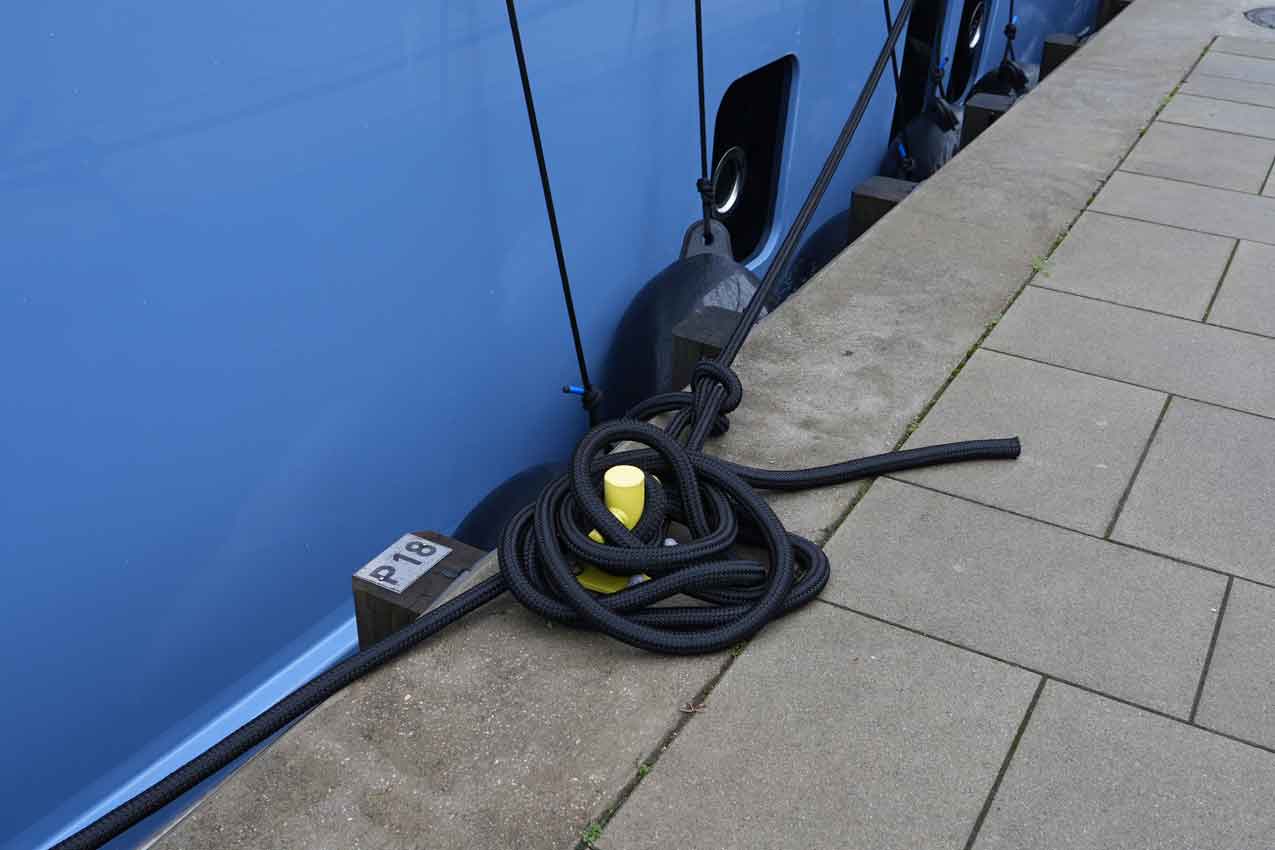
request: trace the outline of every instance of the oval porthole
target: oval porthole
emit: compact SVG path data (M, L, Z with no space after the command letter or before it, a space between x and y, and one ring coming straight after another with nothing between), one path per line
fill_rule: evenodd
M972 51L978 47L982 39L985 20L985 12L986 8L984 2L980 2L973 8L967 28L967 49Z
M726 151L719 160L713 172L713 189L715 200L714 210L718 216L729 216L738 205L743 192L746 176L746 159L743 149L734 145Z

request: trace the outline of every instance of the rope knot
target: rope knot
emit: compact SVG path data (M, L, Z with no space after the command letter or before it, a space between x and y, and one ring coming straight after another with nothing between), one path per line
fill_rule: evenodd
M701 360L695 366L692 373L692 387L696 386L701 379L708 380L726 390L727 396L719 408L720 414L728 414L736 409L742 401L743 393L742 383L734 371L714 360Z
M709 179L705 178L699 178L696 182L696 187L703 201L710 206L715 205L716 201L713 182Z

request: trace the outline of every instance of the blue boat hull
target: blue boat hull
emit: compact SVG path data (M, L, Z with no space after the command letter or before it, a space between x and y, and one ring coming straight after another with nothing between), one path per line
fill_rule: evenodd
M348 574L406 529L453 529L490 490L521 469L565 456L586 424L579 406L558 391L577 376L503 4L499 3L226 2L202 6L130 0L93 7L56 0L10 7L0 42L0 326L0 358L7 398L0 463L3 564L19 586L4 601L5 791L0 807L0 847L46 846L169 771L355 647ZM689 2L525 0L519 13L588 360L602 362L620 318L641 286L671 261L698 209L694 33ZM732 81L779 58L793 56L782 157L770 233L746 265L761 274L810 185L887 32L883 8L871 2L712 0L704 5L709 116ZM884 83L810 230L844 212L853 186L880 169L891 135L895 93ZM1089 28L1097 0L1019 0L1019 55L1037 62L1045 33ZM1000 62L1009 0L992 0L980 74ZM945 51L955 49L960 2L945 10ZM117 841L133 847L145 825Z

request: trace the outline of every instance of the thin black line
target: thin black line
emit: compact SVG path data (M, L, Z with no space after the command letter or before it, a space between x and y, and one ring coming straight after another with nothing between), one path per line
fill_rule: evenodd
M1157 418L1136 463L1125 488L1117 504L1111 520L1102 538L1109 541L1151 448L1161 427L1173 398L1171 394L1166 397Z
M1048 679L1042 675L1003 760L997 775L992 785L965 844L965 850L971 850L987 816L1028 725Z
M1221 325L1207 320L1221 285L1229 271L1240 242L1250 240L1241 240L1234 237L1227 237L1234 242L1225 266L1206 309L1205 318L1197 319L1103 298L1088 294L1032 282L1026 286L1035 289L1039 289L1104 304L1197 325L1222 329L1266 340L1275 340L1275 336L1249 330Z
M1240 240L1237 239L1227 259L1225 266L1209 301L1203 316L1202 322L1207 323L1225 280L1232 266L1238 251ZM1259 336L1265 336L1260 334L1255 334ZM1243 331L1247 333L1251 332Z
M1181 94L1188 94L1196 98L1207 99L1238 104L1245 105L1269 108L1275 108L1269 104L1257 103L1252 101L1238 100L1232 97L1223 97L1219 95L1209 94L1203 94L1197 91L1187 91L1183 90ZM1231 79L1229 78L1213 77L1217 79ZM1272 90L1275 91L1275 86L1271 86ZM1255 85L1264 85L1257 83L1252 83Z
M1201 700L1203 695L1207 677L1215 651L1234 580L1233 577L1227 581L1217 613L1214 628L1206 655L1188 719L1191 724L1195 722Z
M535 150L545 204L568 317L582 386L586 393L585 399L592 397L593 389L589 376L560 234L542 142L518 23L514 0L506 0L508 17L520 75L530 129ZM591 424L596 424L596 408L588 407Z
M1119 170L1124 173L1153 178L1186 185L1234 192L1255 197L1262 197L1259 192L1220 186L1213 184L1155 173L1140 171L1136 167L1129 167L1126 163ZM1173 125L1195 130L1207 129L1192 125L1178 124L1174 122L1159 121L1155 123Z
M1145 554L1176 564L1197 569L1226 578L1233 578L1275 590L1275 584L1189 560L1181 557L1117 539L1103 537L1097 534L1001 506L982 501L965 495L914 481L892 473L878 477L934 493L1063 531L1079 535L1094 541Z
M1271 166L1268 168L1267 177L1263 184L1262 190L1260 194L1265 197L1271 197L1266 194L1266 190L1272 187L1271 181L1274 174L1275 176L1275 157L1273 157Z
M1208 734L1215 735L1266 752L1275 753L1275 747L1270 746L1215 729L1190 722L1183 718L1152 707L1146 706L1081 683L1055 675L1021 663L945 638L855 608L820 597L818 601L833 607L897 629L1025 671L1091 694Z
M1232 233L1223 233L1182 226L1160 221L1112 212L1100 209L1090 209L1090 211L1116 218L1169 227L1183 231L1223 237L1233 239L1241 239L1267 245L1275 245L1275 240L1256 239L1250 236L1239 237ZM1254 196L1268 200L1275 200L1267 196Z
M1240 53L1220 47L1212 46L1209 51L1223 54L1261 61L1270 61L1275 62L1271 57L1260 56L1244 53Z
M1033 282L1029 285L1033 288L1076 297L1100 303L1146 313L1157 316L1185 321L1199 325L1205 325L1211 328L1219 328L1262 339L1275 340L1275 336L1245 329L1237 328L1202 319L1196 319L1149 308L1125 303L1075 291ZM1216 292L1208 304L1210 310L1216 297ZM1223 274L1229 269L1229 260L1228 265ZM1232 241L1239 242L1232 237Z
M709 179L705 83L702 14L702 0L694 0L695 33L698 91L699 143L701 164L700 175L703 238L706 245L713 243L711 221L713 214L713 207L705 188Z
M1029 361L1066 370L1073 372L1162 393L1169 393L1170 391L1159 387L1155 387L1080 369L1040 359L995 348L985 344L982 349ZM1268 415L1186 395L1180 392L1171 392L1174 396L1181 399L1267 420L1275 421L1275 416Z
M1182 121L1178 121L1170 119L1160 118L1156 122L1165 124L1218 133L1239 138L1258 140L1267 142L1271 142L1275 141L1275 137L1251 133L1247 133L1231 130L1226 130ZM1182 96L1191 97L1197 97L1189 94ZM1233 190L1227 189L1227 191L1243 191L1241 190ZM1275 112L1275 108L1270 111ZM1266 108L1264 107L1254 107L1257 108ZM1191 182L1189 181L1179 181L1182 182Z

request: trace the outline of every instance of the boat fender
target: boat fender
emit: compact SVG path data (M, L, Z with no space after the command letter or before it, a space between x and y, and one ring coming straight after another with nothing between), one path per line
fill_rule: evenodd
M950 160L959 146L959 130L954 127L946 129L936 113L928 110L912 118L892 143L883 171L886 175L915 182L924 180L931 176ZM904 158L899 155L899 150L906 150L908 155Z
M655 394L682 388L673 386L673 329L686 318L710 305L739 312L744 310L759 284L757 276L729 255L712 252L691 253L673 262L641 288L620 319L603 365L603 384L608 389L603 411L606 418L623 416L634 404Z

